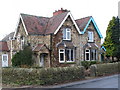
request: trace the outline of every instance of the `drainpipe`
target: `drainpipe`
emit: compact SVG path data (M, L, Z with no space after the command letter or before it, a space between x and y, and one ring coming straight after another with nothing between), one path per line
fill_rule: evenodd
M9 38L10 42L10 58L12 61L12 38L11 37ZM11 60L11 64L12 66L12 62Z
M53 35L54 34L50 34L50 51L49 49L50 53L50 56L49 67L51 67L52 55L51 57L52 53L52 41L53 37L52 39Z

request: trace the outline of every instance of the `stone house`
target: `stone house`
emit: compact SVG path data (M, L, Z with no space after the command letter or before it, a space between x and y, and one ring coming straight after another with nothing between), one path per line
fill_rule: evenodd
M25 14L20 14L20 15L17 27L15 31L11 34L5 37L1 42L7 43L6 44L7 49L5 53L6 55L9 54L5 57L11 57L7 59L8 63L7 66L11 66L12 65L11 60L12 56L18 51L23 49L24 45L28 45L31 46L32 49L34 54L33 56L35 65L41 67L56 67L71 66L80 65L81 63L81 61L101 60L101 41L102 35L95 22L92 16L87 17L80 19L74 20L74 19L70 11L61 9L62 10L60 10L53 12L53 16L51 17L44 17L31 15ZM4 61L5 56L3 59L4 53L2 50L2 61ZM4 44L2 48L5 47Z

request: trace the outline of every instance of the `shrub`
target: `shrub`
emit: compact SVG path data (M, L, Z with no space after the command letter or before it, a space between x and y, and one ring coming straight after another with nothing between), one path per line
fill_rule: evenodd
M12 66L15 67L29 67L33 64L32 55L32 51L30 47L26 46L26 48L25 46L23 50L21 50L14 55L12 59Z
M27 69L29 68L3 68L2 75L3 76L2 79L2 83L5 84L9 84L16 85L14 84L21 85L44 85L53 84L60 83L73 80L82 79L85 77L84 74L84 67L77 66L79 67L67 67L51 68L40 68L42 69L31 68Z
M98 61L81 61L81 65L85 67L87 69L92 65L98 63Z
M102 76L116 73L119 73L118 69L119 71L119 67L118 67L120 63L105 63L103 64L99 64L93 65L90 67L91 75L92 76Z

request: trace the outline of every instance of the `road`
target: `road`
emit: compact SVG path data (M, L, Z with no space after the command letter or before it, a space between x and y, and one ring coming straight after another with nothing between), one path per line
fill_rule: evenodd
M93 79L89 80L86 80L74 82L66 84L58 85L47 87L39 88L41 87L30 87L26 88L28 87L24 88L8 88L10 89L6 88L6 89L5 88L1 90L55 90L57 89L60 90L70 90L70 88L73 88L71 90L74 90L76 88L77 89L78 87L78 90L87 90L85 89L89 88L89 90L102 90L100 89L105 90L118 90L118 86L119 88L119 90L120 90L120 75L113 75L111 76L107 76Z
M96 79L90 81L89 79L88 82L84 83L72 84L74 85L67 86L64 88L118 88L118 85L120 85L118 78L118 75L112 75L114 76L110 76ZM120 75L119 78L120 80Z

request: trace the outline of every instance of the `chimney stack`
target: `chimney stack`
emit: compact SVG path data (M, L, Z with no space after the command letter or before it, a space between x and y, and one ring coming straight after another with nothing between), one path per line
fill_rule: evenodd
M54 13L53 11L53 16L55 16L62 13L66 12L70 12L66 9L60 8L62 9L57 11L56 9Z

